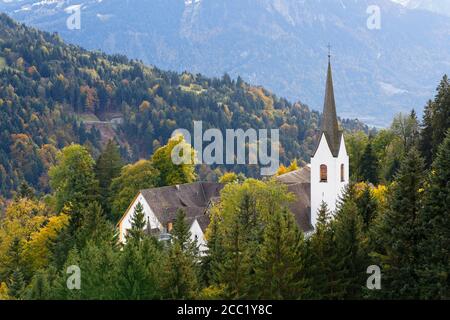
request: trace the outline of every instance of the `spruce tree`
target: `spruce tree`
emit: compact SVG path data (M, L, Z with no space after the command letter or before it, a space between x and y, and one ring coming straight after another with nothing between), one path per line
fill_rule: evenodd
M445 75L438 86L436 95L434 101L430 101L425 108L423 118L422 128L420 140L420 149L428 169L430 166L435 157L439 147L445 138L446 133L450 126L450 83L447 75Z
M8 293L9 297L11 297L15 299L19 299L21 296L25 287L25 283L22 272L21 272L19 268L16 268L12 273L9 279L8 288Z
M129 241L138 242L145 238L145 233L144 229L146 225L144 208L140 202L139 201L135 207L133 215L131 221L131 227L127 232L126 236L126 241L129 242Z
M430 100L424 109L423 118L421 126L420 138L419 147L421 154L424 159L425 164L428 169L431 165L433 157L433 125L432 121L433 117L433 111L434 105L432 101Z
M96 243L102 243L103 241L107 241L112 242L114 234L114 228L110 222L106 218L103 210L101 206L98 202L94 202L90 204L89 203L88 207L82 209L82 222L80 227L76 234L77 244L78 248L83 248L88 241Z
M259 247L259 251L256 257L255 273L257 293L257 297L261 299L298 299L303 296L305 296L308 289L304 273L305 263L305 245L302 233L301 233L291 212L286 209L282 211L277 211L271 216L264 230L263 241Z
M376 185L379 181L378 176L378 160L372 147L372 143L370 139L365 149L361 159L359 171L363 180L364 181L369 182Z
M311 279L311 298L318 299L333 299L337 297L337 288L339 280L335 271L336 261L336 248L334 240L334 230L331 223L331 214L325 202L322 202L318 214L318 218L314 233L308 241L307 244L308 251L307 262L308 268L306 269L307 277Z
M257 223L252 224L254 227L253 232L249 232L250 221L255 221L256 212L252 197L248 194L244 193L238 208L237 212L233 212L223 231L226 236L223 242L225 253L219 276L220 282L226 285L226 292L227 298L239 299L248 298L251 294L251 274L253 267L253 252L255 252L255 236Z
M96 176L99 182L99 192L102 205L105 211L109 213L111 210L111 206L109 200L111 195L110 188L112 180L120 175L123 162L120 155L120 151L118 146L113 140L109 140L105 148L97 160L94 168Z
M336 244L336 254L337 256L335 268L338 273L338 284L335 291L336 298L343 299L357 299L362 297L362 288L365 284L366 270L368 266L366 256L367 253L364 245L362 229L363 222L356 205L353 200L348 200L341 204L336 216L334 223L334 240Z
M421 260L420 267L421 283L420 281L421 293L421 297L429 299L450 299L450 293L450 216L449 212L450 204L450 129L445 139L439 149L428 180L428 185L425 191L424 200L424 205L420 216L422 229L424 237L420 244L420 254Z
M184 251L179 242L175 241L171 246L168 253L168 258L166 259L165 270L166 270L163 283L164 293L168 299L194 299L198 292L199 287L198 278L198 267L196 259L190 254Z
M191 234L186 219L186 213L182 210L178 210L177 215L175 221L173 225L172 236L173 241L178 243L183 251L187 250L192 248Z
M220 266L222 265L224 253L223 242L222 236L219 229L219 218L217 214L211 214L211 220L206 233L207 239L207 245L208 249L206 255L203 256L201 260L201 276L203 283L207 286L214 285L218 285L219 283Z
M419 256L418 245L421 238L421 233L419 221L419 212L421 204L421 190L423 183L423 161L417 150L413 147L403 159L398 173L396 176L388 202L388 208L380 220L380 224L377 228L377 235L383 250L376 253L378 263L384 272L382 282L383 289L381 295L386 298L418 298L418 278L417 269Z
M156 243L156 241L150 238L146 238L140 242L133 241L127 242L120 254L120 257L117 262L116 271L114 275L116 279L116 288L114 294L118 299L131 300L137 300L160 299L164 292L161 291L163 274L161 266L165 266L165 258L161 253ZM100 276L99 283L103 281Z
M361 216L363 224L363 232L367 232L372 222L377 214L377 200L373 196L371 190L371 186L367 185L360 196L355 199L356 203L359 214Z

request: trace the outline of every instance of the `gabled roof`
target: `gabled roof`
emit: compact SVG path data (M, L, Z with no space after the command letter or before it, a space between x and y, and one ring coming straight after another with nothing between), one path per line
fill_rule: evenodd
M310 183L311 171L310 167L307 166L299 169L276 177L277 181L287 185L288 191L294 194L295 200L289 207L295 218L298 225L303 232L306 233L314 229L311 223L311 217L310 213L311 209L311 192Z
M177 212L180 209L184 211L188 220L204 215L205 212L211 199L220 196L220 191L223 187L224 184L203 182L196 182L194 183L186 184L141 190L140 192L151 208L160 223L165 224L168 222L175 220Z
M329 60L328 65L324 105L322 117L322 122L321 131L325 136L328 145L331 152L334 157L338 157L339 152L342 132L339 129L337 117L335 101L331 67L331 63ZM320 139L317 145L316 152L320 143Z

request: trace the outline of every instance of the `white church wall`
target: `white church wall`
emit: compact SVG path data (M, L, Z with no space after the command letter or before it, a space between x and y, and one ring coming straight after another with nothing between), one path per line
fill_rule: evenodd
M119 226L120 240L121 242L125 243L125 239L126 231L131 228L131 223L134 212L136 205L140 202L143 207L145 215L145 222L149 217L151 228L158 228L162 231L162 226L150 206L141 193L140 192L122 219Z
M340 148L339 153L337 158L338 172L337 183L339 192L339 196L341 196L345 190L346 187L349 182L349 157L346 148L345 144L344 135L342 135L341 138ZM340 168L341 164L344 164L344 181L341 181Z
M341 145L338 157L333 157L324 134L323 133L317 150L315 154L311 159L311 224L315 227L317 220L318 211L321 205L322 201L326 202L330 211L335 211L337 202L349 180L349 159L345 147L343 137L341 139ZM320 182L320 166L323 164L327 166L327 182ZM341 164L344 164L344 173L345 181L341 181Z

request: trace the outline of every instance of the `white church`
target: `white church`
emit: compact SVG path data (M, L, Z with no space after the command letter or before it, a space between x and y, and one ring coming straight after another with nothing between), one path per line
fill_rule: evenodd
M336 205L349 181L349 157L345 145L343 132L339 128L337 117L333 85L331 65L329 56L324 104L320 138L314 153L311 157L310 165L275 178L280 182L287 185L289 191L296 196L296 200L289 206L298 224L305 234L313 233L317 220L317 214L322 202L326 203L331 211L335 211ZM120 241L124 242L127 231L131 226L131 221L135 207L139 202L143 205L147 222L147 232L162 239L170 239L170 234L178 210L183 210L190 225L191 237L197 241L201 250L207 250L206 246L205 231L209 224L209 208L220 199L220 192L223 187L221 183L196 182L187 184L142 190L137 194L118 224Z

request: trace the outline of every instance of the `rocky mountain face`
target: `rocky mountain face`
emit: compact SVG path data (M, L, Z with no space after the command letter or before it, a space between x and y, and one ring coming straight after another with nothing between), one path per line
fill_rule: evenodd
M389 0L117 0L95 0L73 1L67 0L27 1L2 0L0 4L0 11L6 12L15 19L48 31L57 31L65 40L90 49L99 49L108 53L121 53L165 69L180 71L186 70L211 76L217 76L227 73L234 77L241 75L244 80L268 88L278 95L293 100L300 100L318 111L322 108L327 57L327 44L331 45L338 115L348 118L358 118L372 125L384 126L389 124L394 114L409 111L414 108L420 113L427 100L431 98L441 77L450 71L450 17L425 10L414 10ZM80 8L80 29L68 28L67 21ZM380 28L374 28L379 17Z

